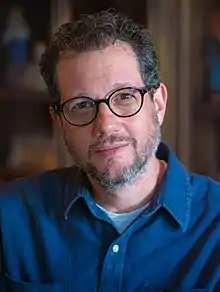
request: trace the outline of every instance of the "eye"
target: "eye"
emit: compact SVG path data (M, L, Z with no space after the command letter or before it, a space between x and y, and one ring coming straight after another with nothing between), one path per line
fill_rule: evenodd
M126 105L129 101L129 103L136 100L136 96L131 92L121 92L119 93L118 93L113 97L112 102L115 104L119 104L126 103Z
M69 105L69 110L72 111L87 109L94 107L94 103L90 100L73 100Z
M136 97L132 94L130 93L129 93L121 93L117 95L116 98L123 100L132 99Z

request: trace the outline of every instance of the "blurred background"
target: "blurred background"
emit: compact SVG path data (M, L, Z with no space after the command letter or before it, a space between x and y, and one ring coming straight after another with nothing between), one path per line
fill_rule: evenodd
M15 1L1 0L0 9L0 103L0 180L5 181L19 177L33 174L52 168L71 165L72 161L67 153L57 129L53 124L49 116L48 105L48 94L38 70L38 61L50 36L58 27L61 23L71 20L77 20L80 14L98 11L110 8L114 8L129 15L136 21L144 25L151 30L154 36L157 52L159 56L160 68L163 80L167 86L169 95L168 108L165 122L163 126L163 138L173 149L182 162L192 171L211 176L216 179L220 179L220 138L219 134L220 116L220 1L210 0L83 0L41 0L35 1L25 0Z

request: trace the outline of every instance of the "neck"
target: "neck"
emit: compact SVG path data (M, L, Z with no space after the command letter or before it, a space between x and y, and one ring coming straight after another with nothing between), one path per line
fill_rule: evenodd
M127 213L146 205L151 201L153 197L157 192L165 172L166 164L155 158L154 157L149 164L145 172L146 173L141 174L139 178L131 185L126 186L118 191L113 193L109 193L105 191L95 182L91 181L94 197L97 203L107 210L111 212L118 213Z

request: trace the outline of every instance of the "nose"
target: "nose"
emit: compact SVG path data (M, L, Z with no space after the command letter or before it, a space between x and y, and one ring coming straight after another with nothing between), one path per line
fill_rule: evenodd
M119 132L121 129L121 127L120 118L115 115L109 108L106 103L102 103L98 105L100 106L99 107L97 116L94 122L94 134L111 134L115 132Z

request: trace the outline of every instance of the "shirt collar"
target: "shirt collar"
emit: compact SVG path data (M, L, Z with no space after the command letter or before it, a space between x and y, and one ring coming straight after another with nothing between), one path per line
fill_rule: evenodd
M87 176L77 167L70 168L70 172L65 186L64 195L64 202L63 206L64 210L64 218L67 219L68 215L69 212L74 203L80 198L84 197L89 194L90 186Z
M188 172L184 166L180 162L175 155L170 147L163 143L161 143L156 154L158 158L167 162L167 168L165 176L159 193L156 201L163 206L178 223L185 232L187 229L190 217L191 203L192 192L191 191L190 177ZM75 202L80 198L84 197L84 198L90 194L91 188L87 176L78 168L75 167L71 169L65 189L64 200L64 214L65 218L67 218L69 211Z
M163 143L161 143L157 152L157 156L158 158L167 162L167 169L164 177L159 196L160 196L162 205L172 216L178 223L184 231L186 231L189 223L192 197L192 192L189 173L186 169L177 158L170 147Z

